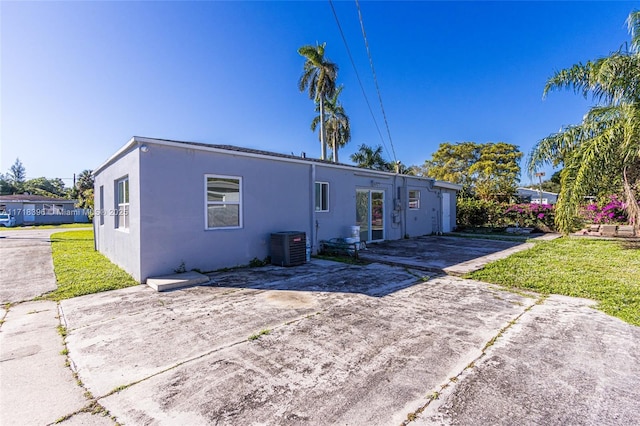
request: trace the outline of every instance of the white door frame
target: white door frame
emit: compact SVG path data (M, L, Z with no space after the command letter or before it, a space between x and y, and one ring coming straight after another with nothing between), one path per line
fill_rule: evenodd
M442 232L447 233L452 232L451 221L451 194L447 192L442 192Z
M368 225L366 242L373 242L384 241L386 234L386 219L385 217L386 213L385 196L386 194L384 190L374 189L356 189L356 193L361 192L367 194L368 200L368 206L367 219ZM378 193L382 195L382 219L382 238L380 239L373 240L373 231L372 202L372 193ZM357 195L356 197L356 204L357 202ZM357 210L357 204L356 207Z

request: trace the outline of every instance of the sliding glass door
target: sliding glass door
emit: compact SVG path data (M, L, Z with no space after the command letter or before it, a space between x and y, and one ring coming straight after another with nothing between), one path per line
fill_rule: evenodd
M367 242L384 240L385 235L384 230L384 191L372 190L356 190L356 223L360 228L360 240Z

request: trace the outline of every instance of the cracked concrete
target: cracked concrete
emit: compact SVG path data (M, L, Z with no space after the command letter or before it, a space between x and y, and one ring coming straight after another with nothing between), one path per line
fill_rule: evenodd
M1 423L8 425L50 424L89 405L90 401L84 395L84 389L77 385L72 373L65 365L65 356L61 354L64 348L61 337L56 330L58 323L56 302L38 301L21 303L10 308L0 331L0 403ZM101 416L91 416L91 421L84 424L105 425L113 425L114 422Z
M440 382L478 356L482 347L494 333L518 315L532 299L447 276L416 284L416 277L403 269L376 264L366 268L322 262L303 272L273 267L213 275L214 281L224 282L224 286L199 287L161 294L140 286L61 302L69 330L68 345L79 375L88 388L118 420L129 424L186 422L190 424L233 423L339 423L378 424L400 423L408 413L424 403L425 390ZM251 342L247 337L265 328L272 332ZM377 281L385 281L379 290L371 287ZM111 391L121 386L129 386L115 394ZM335 283L319 288L320 281ZM267 279L272 271L278 279Z
M142 286L61 302L69 329L68 344L80 377L106 408L125 424L381 424L402 424L410 417L418 424L530 423L532 412L538 424L598 418L603 412L595 403L603 391L579 383L587 376L599 377L601 366L584 361L601 355L603 338L610 349L606 361L618 374L601 376L600 388L608 393L624 375L624 399L618 392L606 399L611 421L616 419L637 421L640 378L637 347L640 337L638 329L593 309L588 301L553 296L538 305L535 297L503 291L488 284L439 275L424 283L417 278L425 273L376 264L364 267L315 261L301 268L266 267L210 274L216 284L160 294ZM579 392L564 399L555 376L565 367L569 373L563 375L565 386L576 386ZM264 329L271 332L251 341L248 337ZM489 372L487 384L475 378ZM590 403L576 403L579 394ZM440 392L439 398L431 401L432 392ZM484 389L492 389L488 400Z
M531 248L533 244L525 243L521 240L504 240L473 238L464 238L449 236L424 236L406 240L386 241L368 245L366 250L360 251L360 257L365 260L403 266L439 273L460 276L478 269L490 262L507 257L513 253ZM558 234L550 234L540 238L547 239L557 238Z
M159 294L144 285L62 301L60 306L71 363L84 385L116 421L126 424L354 424L640 424L640 329L594 310L591 301L553 296L536 305L539 295L507 292L493 285L380 264L356 266L317 260L297 268L264 267L211 274L213 284ZM44 310L25 303L10 308L0 329L1 421L16 424L49 424L65 416L64 424L113 425L113 418L87 413L93 401L86 398L67 367L49 364L64 360L61 337L53 334L58 321ZM40 325L23 335L15 333L32 317ZM47 350L30 350L31 340ZM460 240L456 249L463 251L469 242ZM262 329L270 332L252 340ZM33 369L34 362L46 370Z
M454 425L477 424L510 425L558 424L569 425L640 424L640 329L592 309L593 301L554 295L532 309L504 333L479 361L472 368L465 370L457 382L443 391L414 422L419 425Z

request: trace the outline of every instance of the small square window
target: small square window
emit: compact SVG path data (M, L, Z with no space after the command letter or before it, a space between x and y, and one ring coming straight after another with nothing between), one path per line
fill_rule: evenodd
M206 216L205 221L206 229L242 228L242 179L239 177L211 175L205 175Z
M420 191L418 190L410 190L409 193L409 209L414 210L416 210L420 208Z
M325 212L329 211L329 183L325 182L315 182L315 212Z

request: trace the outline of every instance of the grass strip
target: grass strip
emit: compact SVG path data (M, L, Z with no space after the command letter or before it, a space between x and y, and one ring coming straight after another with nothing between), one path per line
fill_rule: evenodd
M56 233L51 236L54 269L58 285L57 290L47 294L44 298L57 301L74 297L133 286L138 284L132 277L110 261L102 254L94 250L93 230L73 231Z
M466 275L467 278L498 284L511 288L517 288L531 290L544 294L556 294L593 299L598 302L598 308L608 314L619 318L632 324L640 326L640 242L608 241L566 237L555 240L537 243L532 249L517 253L509 257L490 264L483 269Z
M17 227L0 227L0 231L23 231L32 230L55 229L92 229L93 225L90 223L73 223L69 224L45 225L15 226Z

